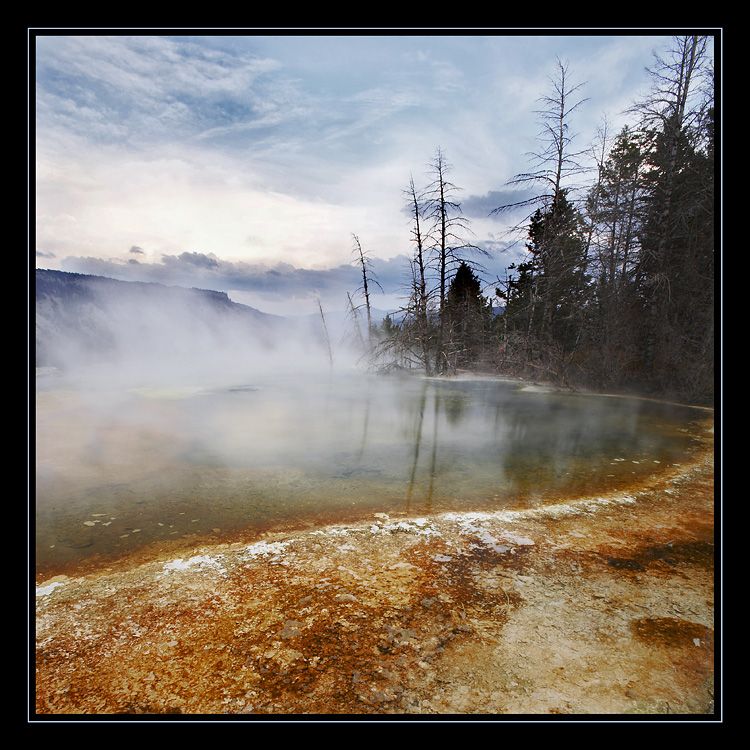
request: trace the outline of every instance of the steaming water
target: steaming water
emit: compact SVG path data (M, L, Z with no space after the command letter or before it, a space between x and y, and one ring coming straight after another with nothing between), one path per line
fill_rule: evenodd
M501 380L355 377L269 378L258 382L126 389L81 388L45 376L37 379L36 511L38 568L47 571L88 561L128 555L150 544L195 543L291 525L350 520L385 513L528 507L580 495L621 488L684 460L691 446L690 423L697 416L693 409L639 400L540 392Z

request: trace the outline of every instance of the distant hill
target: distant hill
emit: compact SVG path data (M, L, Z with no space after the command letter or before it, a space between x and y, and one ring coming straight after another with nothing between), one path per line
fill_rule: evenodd
M176 364L236 353L245 347L259 352L272 349L290 324L280 317L265 314L253 308L233 302L223 292L167 286L155 283L129 282L102 277L48 270L36 270L36 366L69 367L78 364L129 362L158 362Z

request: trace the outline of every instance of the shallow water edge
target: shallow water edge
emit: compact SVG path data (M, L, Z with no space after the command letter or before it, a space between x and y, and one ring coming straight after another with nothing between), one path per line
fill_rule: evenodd
M41 581L37 593L37 717L64 714L116 714L123 720L138 720L148 714L174 721L187 714L241 718L261 717L404 714L418 720L443 715L637 714L670 715L700 714L714 721L713 455L710 430L689 463L625 491L556 505L515 511L444 513L428 517L376 515L358 523L267 535L263 540L194 547L175 556L148 556L79 576L61 576Z
M699 434L702 411L630 398L617 399L568 394L495 379L355 379L338 381L289 382L207 388L187 386L95 393L86 390L50 389L38 393L36 500L37 565L41 574L74 570L76 565L108 564L147 548L177 549L204 542L226 542L239 535L259 537L272 531L351 521L377 514L434 514L447 511L519 509L560 502L594 492L613 492L678 465L688 457Z

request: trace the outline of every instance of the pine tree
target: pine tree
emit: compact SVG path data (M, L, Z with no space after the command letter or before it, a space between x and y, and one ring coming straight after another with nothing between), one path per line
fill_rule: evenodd
M713 376L713 222L713 90L707 36L678 37L665 57L657 57L653 72L654 86L652 93L637 109L642 115L641 129L650 138L647 165L643 223L640 233L640 254L635 276L639 307L638 329L641 335L643 376L656 390L692 397L711 389Z
M445 315L451 354L449 358L458 367L466 367L476 362L480 356L484 335L490 320L491 310L481 293L481 283L466 262L461 262L447 292L445 304Z
M538 152L531 154L534 167L530 172L517 175L509 184L535 184L539 191L534 197L518 204L510 204L494 209L493 214L522 205L537 206L521 227L526 231L528 258L517 267L510 267L519 274L509 280L503 293L506 304L504 320L506 339L503 346L507 349L513 337L514 357L519 350L523 351L523 365L544 369L547 376L564 379L572 354L579 344L583 330L581 316L586 315L588 247L584 237L581 218L570 197L571 180L585 171L579 160L581 153L572 151L574 135L570 128L570 117L586 100L577 98L581 84L571 85L568 65L557 59L557 76L550 79L551 89L540 100L542 107L537 113L541 127ZM519 348L518 339L524 339Z
M595 314L589 320L588 345L590 349L587 366L591 378L597 387L617 386L631 379L639 365L631 319L633 312L633 277L640 250L639 238L645 193L644 165L645 155L642 139L626 125L599 165L597 182L589 191L586 201L586 217L590 241L590 268L594 283Z
M540 341L550 340L569 350L576 344L580 331L580 316L584 313L588 289L587 261L581 219L577 211L567 198L567 191L562 189L548 211L536 211L530 224L528 249L534 259L536 270L536 292L539 299L536 327Z
M571 364L587 330L587 318L590 314L590 295L591 291L583 224L580 216L563 189L547 209L538 208L531 218L528 228L527 260L516 267L517 276L510 280L503 295L506 303L504 314L507 332L524 338L524 366L543 370L547 376L563 382L567 381Z

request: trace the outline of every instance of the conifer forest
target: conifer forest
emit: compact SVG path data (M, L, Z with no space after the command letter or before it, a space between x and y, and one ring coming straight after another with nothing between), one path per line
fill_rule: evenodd
M562 387L647 395L703 404L713 403L715 286L714 240L715 140L714 66L711 37L695 35L675 38L669 48L658 51L644 77L644 96L627 110L627 125L612 133L604 118L595 144L579 144L570 119L585 99L585 83L573 80L567 64L558 60L535 113L540 130L527 172L514 176L508 185L525 197L521 202L496 207L492 214L524 217L512 228L510 240L523 250L520 261L509 266L503 278L486 278L481 261L487 252L471 243L471 228L459 201L461 188L451 182L452 165L439 147L428 167L427 184L420 188L411 178L403 195L410 216L411 246L408 278L403 281L403 308L376 327L369 320L371 294L378 286L365 249L355 235L355 262L361 268L362 288L349 300L371 363L379 369L419 370L430 376L476 370L552 383Z

